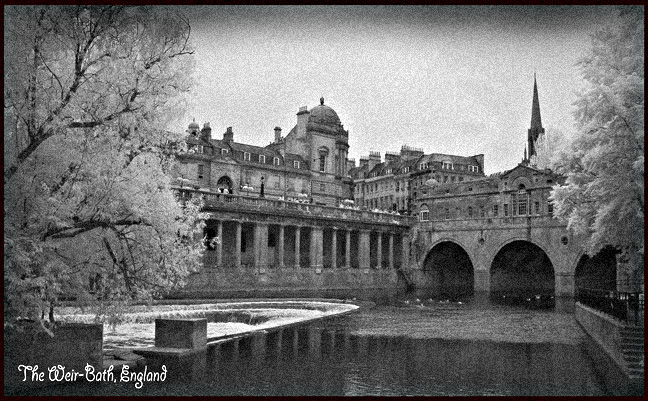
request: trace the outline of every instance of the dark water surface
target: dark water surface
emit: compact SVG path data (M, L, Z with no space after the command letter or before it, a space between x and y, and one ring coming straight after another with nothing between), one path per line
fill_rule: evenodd
M48 389L40 394L97 395L332 395L420 395L443 396L468 395L501 395L518 396L541 395L643 395L643 385L629 382L611 359L583 332L574 319L572 300L548 309L532 309L525 306L501 305L473 297L456 302L432 300L420 293L377 300L379 305L352 314L255 337L224 345L188 362L168 366L168 377L165 383L144 383L143 389L135 389L132 383L100 384L80 383Z

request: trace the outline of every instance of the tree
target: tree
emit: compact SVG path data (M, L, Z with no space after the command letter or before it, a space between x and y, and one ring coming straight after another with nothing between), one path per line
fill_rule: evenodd
M644 195L644 25L643 7L620 7L618 13L592 35L592 49L580 62L581 71L587 84L586 90L580 94L576 104L577 110L575 114L579 128L579 134L574 143L571 154L563 157L558 171L567 175L566 185L553 187L552 196L556 215L567 222L569 229L586 237L586 251L591 257L607 245L611 245L622 251L621 260L627 262L625 266L635 266L632 274L643 283Z
M563 153L568 152L571 144L569 138L560 130L548 127L545 134L541 135L538 139L536 146L537 151L536 162L537 167L541 169L554 169L561 160L565 157Z
M189 91L193 52L189 44L190 27L186 19L168 8L105 6L18 6L5 8L5 256L5 324L28 318L43 325L44 317L61 296L73 297L83 304L103 305L150 298L178 285L199 262L200 244L193 238L201 228L200 205L194 202L181 205L172 192L168 173L180 136L164 129L183 105L183 95Z

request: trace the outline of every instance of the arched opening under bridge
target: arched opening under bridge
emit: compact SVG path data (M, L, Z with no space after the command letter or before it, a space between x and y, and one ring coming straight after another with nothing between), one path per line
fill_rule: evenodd
M490 271L491 298L506 303L524 303L541 306L549 306L554 305L555 285L555 275L553 266L547 254L538 246L528 241L517 240L507 244L500 249L493 260Z
M429 252L424 261L423 270L425 274L426 282L426 288L429 288L432 294L442 297L456 298L461 296L472 295L474 291L474 271L472 263L466 251L459 245L453 242L445 241L434 246Z

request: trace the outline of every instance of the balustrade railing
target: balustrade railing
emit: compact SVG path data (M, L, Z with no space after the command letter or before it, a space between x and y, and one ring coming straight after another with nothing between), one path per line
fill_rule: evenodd
M644 294L637 292L634 293L584 288L580 288L577 292L577 301L583 304L603 312L629 324L639 325L643 325L644 301Z
M328 217L349 220L361 220L365 221L369 220L377 222L396 224L410 224L416 220L412 217L389 213L376 212L348 207L340 207L321 205L317 205L306 202L294 201L243 195L238 195L223 193L216 193L205 191L180 188L176 188L180 195L180 199L188 199L199 195L204 201L206 207L220 207L266 209L282 209L298 211L316 216Z

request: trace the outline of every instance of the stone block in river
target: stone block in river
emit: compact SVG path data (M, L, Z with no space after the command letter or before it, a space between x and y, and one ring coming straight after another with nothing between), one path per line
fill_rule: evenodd
M155 319L155 347L172 348L199 349L206 347L207 327L207 319Z

